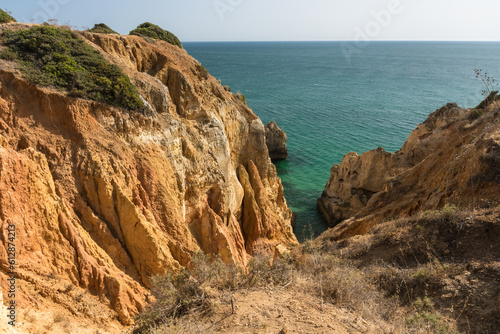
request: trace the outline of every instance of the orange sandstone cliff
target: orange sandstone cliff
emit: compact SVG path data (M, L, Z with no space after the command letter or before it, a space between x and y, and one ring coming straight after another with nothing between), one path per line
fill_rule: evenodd
M350 153L345 156L340 164L332 168L330 178L321 197L318 201L318 208L330 225L335 227L324 234L327 238L340 239L355 235L364 234L374 225L386 219L402 216L409 216L420 211L438 209L448 205L473 208L497 205L500 200L500 108L498 102L493 102L483 109L463 109L454 104L449 104L433 113L412 132L400 151L393 153L386 152L381 148L361 154Z
M221 257L224 262L245 266L255 248L263 246L279 250L297 242L290 225L291 213L284 198L283 189L267 150L264 126L259 118L244 104L227 91L194 59L184 50L161 41L147 41L140 37L84 33L80 36L103 54L107 60L121 67L135 85L148 106L146 113L132 112L93 101L73 98L55 90L36 86L23 79L12 62L0 60L0 283L5 296L7 288L7 224L16 225L17 299L21 309L41 310L57 306L76 315L83 314L93 321L110 322L115 318L123 325L132 324L134 315L146 305L151 276L188 265L192 254L200 250Z

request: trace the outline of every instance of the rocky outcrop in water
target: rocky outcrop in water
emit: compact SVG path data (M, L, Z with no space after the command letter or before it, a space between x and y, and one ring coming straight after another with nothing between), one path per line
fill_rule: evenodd
M36 295L37 312L46 312L58 306L99 322L111 323L116 317L123 324L131 324L134 315L145 306L151 276L177 270L189 264L192 254L200 250L221 257L225 263L245 266L256 247L282 249L297 242L290 224L292 214L283 195L283 188L268 154L264 127L261 121L246 105L229 93L195 60L182 49L161 41L147 41L140 37L97 34L82 31L81 37L103 54L108 61L121 67L135 85L147 105L146 113L133 112L93 101L69 97L62 92L33 85L21 77L13 62L0 60L0 223L2 230L0 248L0 281L5 283L8 271L7 224L16 224L19 307L32 307Z
M274 161L284 160L288 158L288 150L286 146L287 136L285 132L281 129L278 126L275 122L270 122L265 125L266 140L266 144L268 148L270 158Z
M358 234L363 234L378 222L387 217L407 216L423 210L437 209L447 205L454 205L462 207L473 207L495 205L500 199L500 108L498 102L493 102L484 109L463 109L454 104L449 104L433 113L412 132L400 151L393 153L386 152L381 148L361 154L350 153L345 156L340 164L332 168L330 178L321 197L318 201L318 208L330 225L336 227L326 233L336 239Z

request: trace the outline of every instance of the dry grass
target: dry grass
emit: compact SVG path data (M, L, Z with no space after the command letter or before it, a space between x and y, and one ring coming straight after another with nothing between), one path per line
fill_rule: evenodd
M496 308L498 295L498 280L500 280L500 246L497 239L500 234L500 208L470 211L448 206L440 210L423 212L414 217L389 221L374 228L366 235L337 243L333 242L328 247L345 261L349 261L365 273L385 297L397 300L400 305L400 309L405 310L406 326L410 332L450 333L498 333L500 328L500 309Z
M329 304L356 314L372 325L377 333L496 333L500 324L495 323L499 313L493 308L482 312L470 305L481 305L481 299L471 300L471 294L477 292L482 296L490 294L495 298L495 283L500 277L491 277L497 268L489 269L487 262L476 264L475 271L468 264L471 259L483 259L493 258L493 265L499 261L498 256L499 245L495 236L500 230L498 220L500 209L494 212L473 212L461 211L454 207L447 207L442 210L422 213L418 217L388 221L376 227L367 235L339 242L324 240L308 240L300 247L276 259L264 250L260 250L253 258L245 272L238 268L224 265L219 258L210 260L207 256L200 253L194 256L191 270L187 269L177 276L166 276L154 279L153 295L158 299L147 311L139 315L135 333L187 333L196 332L200 325L190 317L188 322L182 315L187 314L213 315L223 303L227 305L236 291L256 289L286 289L297 291L321 301L321 305ZM486 238L478 239L485 230L493 234ZM482 321L473 315L484 317ZM488 285L492 291L485 290Z
M205 326L200 325L188 320L182 319L176 319L172 318L161 325L153 329L152 328L152 332L159 334L193 334L204 333L209 334L214 333L210 329L206 329Z
M246 273L233 267L226 266L218 258L210 262L206 255L199 253L194 256L192 269L187 269L176 276L169 275L153 279L153 294L157 300L138 316L134 333L195 333L202 325L186 320L181 316L194 313L204 315L217 312L219 304L227 304L234 292L239 290L263 288L285 288L303 292L321 301L355 312L389 333L403 333L404 323L395 325L394 317L399 315L397 302L386 299L363 272L335 256L316 248L312 248L310 253L305 253L299 248L294 253L273 259L269 254L263 253L256 254L250 263Z

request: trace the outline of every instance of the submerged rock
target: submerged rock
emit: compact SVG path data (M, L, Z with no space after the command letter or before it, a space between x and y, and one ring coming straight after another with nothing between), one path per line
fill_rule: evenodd
M265 125L266 138L266 142L269 152L270 158L274 161L284 160L288 158L288 151L286 145L287 140L287 136L285 132L281 129L278 126L275 122L270 122Z

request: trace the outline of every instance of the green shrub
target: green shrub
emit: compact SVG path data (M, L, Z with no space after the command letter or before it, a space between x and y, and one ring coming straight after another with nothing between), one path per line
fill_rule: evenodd
M1 9L0 10L0 23L6 23L13 22L17 22L10 14Z
M88 29L89 32L107 34L119 34L110 28L110 27L103 23L98 23L100 24L95 24L93 28L92 29Z
M438 210L436 210L424 211L421 215L422 218L426 220L459 220L461 217L460 210L457 206L452 204L453 205L446 205L442 208Z
M407 324L415 329L419 328L421 332L445 334L455 334L456 332L450 329L439 314L432 312L420 311L407 318Z
M163 29L158 26L148 22L141 24L135 29L130 32L130 35L135 35L143 37L148 37L165 41L173 45L179 46L181 48L183 47L179 39L175 35L170 32Z
M13 61L17 59L17 53L10 49L6 48L0 52L0 59L8 60L9 61Z
M143 103L136 89L118 66L108 63L99 52L88 45L71 30L45 25L40 25L26 30L12 31L5 31L2 36L3 42L12 52L4 52L1 56L9 59L13 58L20 62L22 74L35 84L54 87L68 92L72 96L90 99L134 110L142 109Z
M428 297L423 297L425 298L416 298L418 299L414 302L414 306L415 308L418 312L429 311L434 311L434 308L432 300Z

